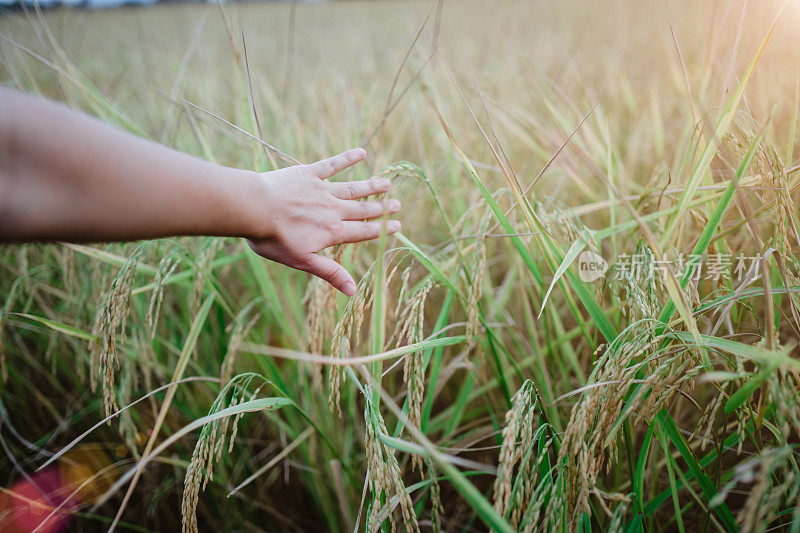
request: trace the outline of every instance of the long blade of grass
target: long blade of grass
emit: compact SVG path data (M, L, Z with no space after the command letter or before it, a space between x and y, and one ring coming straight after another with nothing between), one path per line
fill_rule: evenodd
M55 331L69 336L86 340L97 340L97 337L88 332L75 327L42 317L37 316L25 313L8 313L9 316L16 316L42 324Z
M173 383L166 384L151 391L132 402L122 407L117 411L106 416L50 457L47 461L37 468L37 471L42 470L78 444L93 431L120 415L128 409L150 397L174 385L192 382L219 382L219 378L209 377L195 376L181 379Z
M584 249L588 245L581 239L579 239L573 243L556 271L545 295L543 299L541 308L537 319L541 318L543 312L551 292L555 285L561 278L577 257Z
M655 428L655 423L651 423L642 442L632 479L632 487L640 512L644 510L644 477L652 438Z
M240 352L303 361L334 366L353 366L379 362L384 360L397 358L413 352L463 343L466 337L462 335L448 337L434 338L396 348L371 355L342 358L330 356L322 356L294 350L271 346L267 346L253 343L242 343Z
M699 257L707 250L720 223L730 204L737 187L741 179L747 171L764 134L767 124L765 124L751 144L736 171L734 179L730 181L726 189L709 218L692 251L691 255ZM670 320L675 311L675 301L670 298L663 308L658 320L665 323ZM686 266L680 280L681 288L685 288L694 273L696 265L691 263Z
M701 488L706 497L710 500L717 494L718 490L697 460L680 432L671 417L667 416L666 412L662 411L658 416L659 422L663 431L676 448L688 466ZM733 532L739 530L736 526L734 518L727 504L723 503L713 509L722 523L728 531Z
M664 451L665 461L667 468L669 482L676 522L679 532L682 533L685 531L679 498L679 487L676 481L675 472L678 468L669 449L667 438L664 431L659 431L659 440ZM651 426L652 428L657 424L654 422Z
M129 481L136 478L141 469L170 446L188 434L215 420L252 412L267 410L273 410L294 404L290 399L282 397L249 400L226 408L193 421L172 434L155 448L144 453L136 466L130 469L113 484L101 499L103 501L120 489ZM110 530L114 528L116 524L112 523Z
M754 72L756 66L772 34L786 3L784 3L771 25L754 56L742 77L736 89L726 103L714 129L713 136L706 145L686 184L686 188L679 198L674 215L661 238L662 247L667 242L677 227L684 219L688 206L701 182L708 171L715 156L720 143L730 127L739 104Z
M750 380L732 394L727 400L724 406L724 413L731 414L750 398L753 394L773 372L776 368L774 364L770 364L759 370Z
M749 345L735 341L701 334L700 339L702 346L722 350L745 359L765 365L773 365L791 370L800 370L800 362L789 355L791 352L792 346L787 346L775 351L771 351L761 347ZM685 332L672 332L667 335L688 343L694 342L694 338L689 335Z

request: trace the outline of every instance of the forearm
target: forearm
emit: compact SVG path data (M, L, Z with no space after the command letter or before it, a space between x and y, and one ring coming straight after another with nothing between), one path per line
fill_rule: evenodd
M392 190L389 178L331 184L327 179L366 158L363 148L352 149L310 165L298 165L260 174L219 166L138 138L62 106L0 88L0 242L46 240L89 241L121 241L180 235L241 236L249 238L252 249L261 256L319 276L349 296L357 290L354 279L338 262L318 252L332 246L365 241L399 231L400 222L375 220L400 209L399 201L362 200Z
M0 88L0 178L0 241L50 240L100 241L144 239L172 235L251 235L253 220L258 214L257 197L263 193L256 173L216 165L136 137L55 103L33 98Z

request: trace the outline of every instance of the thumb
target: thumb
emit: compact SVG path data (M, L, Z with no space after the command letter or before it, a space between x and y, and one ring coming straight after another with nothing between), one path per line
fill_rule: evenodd
M356 286L352 277L345 268L334 260L328 257L314 253L312 253L303 259L303 270L324 280L349 297L355 294Z

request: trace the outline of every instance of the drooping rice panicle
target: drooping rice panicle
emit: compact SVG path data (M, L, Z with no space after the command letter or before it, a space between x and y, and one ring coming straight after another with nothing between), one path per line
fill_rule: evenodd
M98 310L92 330L92 334L99 339L90 341L92 389L96 390L98 380L101 387L106 416L118 410L115 387L115 372L118 366L118 346L125 343L127 322L130 310L131 293L137 264L145 249L140 245L124 263L106 292L103 302Z

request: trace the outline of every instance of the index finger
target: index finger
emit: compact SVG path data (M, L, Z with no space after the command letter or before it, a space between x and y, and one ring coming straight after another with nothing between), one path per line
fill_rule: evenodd
M339 172L361 161L365 158L366 154L364 148L355 148L344 152L335 156L313 163L311 167L314 173L321 179L327 179Z

